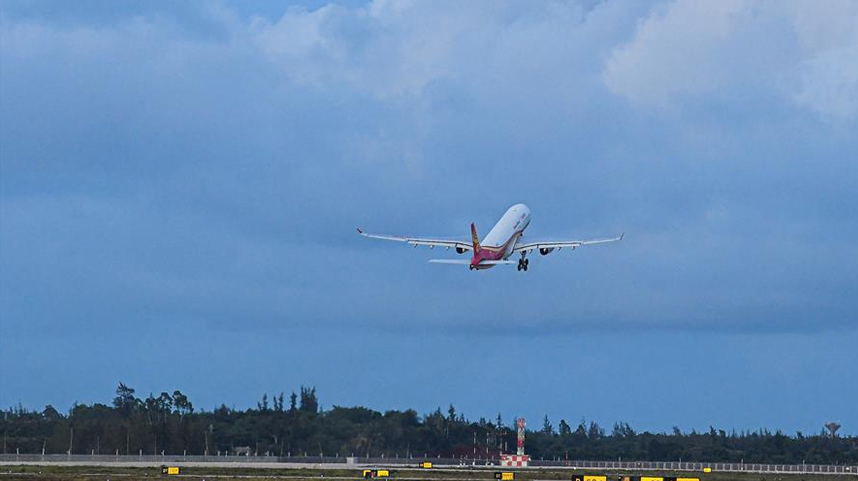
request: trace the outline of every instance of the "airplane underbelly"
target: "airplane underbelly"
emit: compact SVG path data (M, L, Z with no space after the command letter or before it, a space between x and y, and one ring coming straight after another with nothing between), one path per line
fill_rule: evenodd
M505 259L507 258L513 253L517 239L518 236L515 236L509 243L506 248L503 258Z
M506 247L503 255L503 259L506 259L512 255L521 233L516 233L518 234L513 235Z

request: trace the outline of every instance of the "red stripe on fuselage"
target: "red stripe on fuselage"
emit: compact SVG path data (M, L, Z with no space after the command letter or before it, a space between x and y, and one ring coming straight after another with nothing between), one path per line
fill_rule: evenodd
M484 260L502 260L505 258L505 254L511 243L513 243L521 236L523 232L522 230L518 230L501 246L497 247L493 247L481 245L479 254L475 253L470 263L476 267ZM487 266L482 266L482 268L493 267L489 265Z

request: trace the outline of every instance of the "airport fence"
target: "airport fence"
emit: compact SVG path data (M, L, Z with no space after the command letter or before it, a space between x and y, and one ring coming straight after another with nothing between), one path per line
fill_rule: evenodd
M531 466L540 467L556 467L565 466L583 469L622 470L668 471L699 472L709 467L713 472L771 473L776 474L847 474L858 475L858 466L842 465L827 465L805 464L794 465L788 464L729 463L683 462L626 461L588 461L584 460L572 461L548 461L536 460L530 462Z
M163 454L159 455L143 454L137 455L67 454L0 454L0 463L56 463L97 464L126 463L159 465L173 463L207 463L227 465L231 463L254 464L262 466L276 464L309 464L347 467L352 466L383 466L416 467L420 462L429 461L439 468L500 468L497 458L451 458L411 456L407 457L357 457L323 456L207 455ZM615 471L657 471L702 472L706 467L715 472L790 474L823 474L858 475L858 465L776 464L642 461L542 460L530 460L530 468L550 468L585 469Z

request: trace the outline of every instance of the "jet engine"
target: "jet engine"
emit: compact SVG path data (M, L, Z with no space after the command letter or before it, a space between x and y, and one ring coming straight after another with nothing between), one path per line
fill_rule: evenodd
M552 252L555 248L539 248L539 253L544 256Z
M461 247L456 247L455 249L458 254L462 254L466 252L466 249Z

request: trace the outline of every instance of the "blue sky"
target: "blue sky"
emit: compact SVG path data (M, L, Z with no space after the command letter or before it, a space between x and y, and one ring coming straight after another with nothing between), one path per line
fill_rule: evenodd
M0 405L57 406L108 400L120 380L145 393L181 389L200 407L253 405L263 395L315 384L324 406L363 404L380 410L414 408L424 413L453 403L470 418L525 415L528 419L624 421L639 429L778 429L816 433L827 420L840 420L846 433L858 433L858 348L858 134L858 4L851 1L689 1L421 2L366 2L98 2L2 2L0 11ZM455 254L369 241L355 235L354 227L389 233L467 237L471 220L483 234L510 204L526 202L534 212L529 236L578 238L627 232L624 242L534 258L527 274L500 268L477 273L425 261Z

